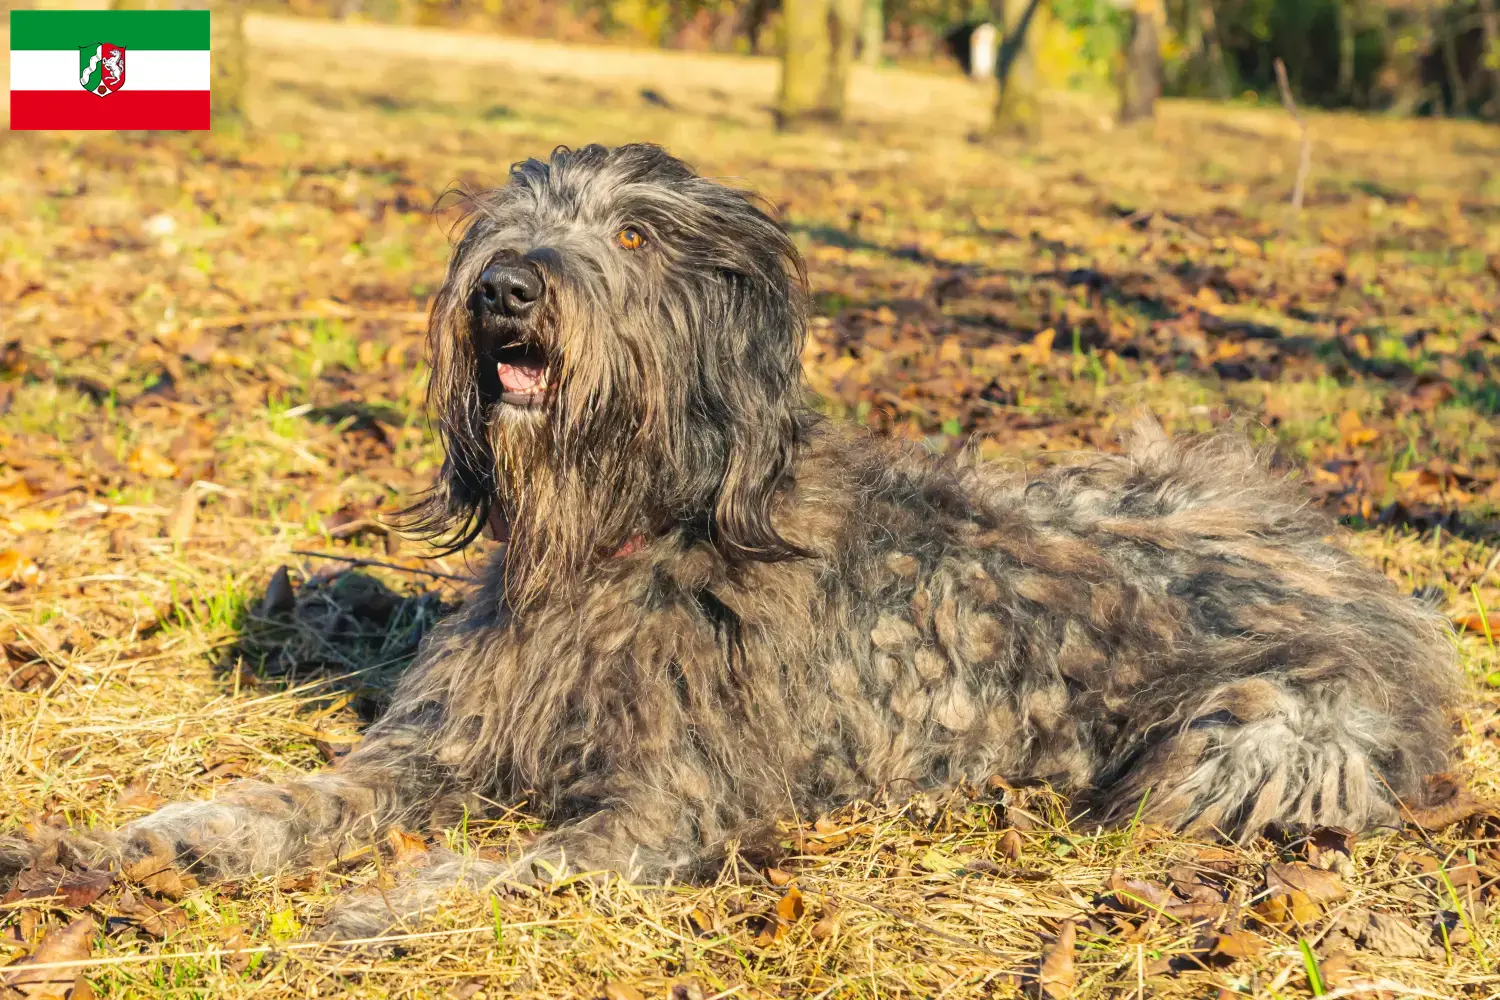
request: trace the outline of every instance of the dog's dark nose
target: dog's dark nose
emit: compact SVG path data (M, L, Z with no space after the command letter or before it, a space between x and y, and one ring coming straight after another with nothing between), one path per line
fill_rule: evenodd
M539 270L529 262L522 260L508 260L494 262L481 274L478 289L482 309L495 314L513 318L520 318L530 313L545 292L545 283Z

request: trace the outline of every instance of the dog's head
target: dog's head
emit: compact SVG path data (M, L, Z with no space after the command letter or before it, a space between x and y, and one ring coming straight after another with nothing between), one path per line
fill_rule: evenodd
M509 565L522 593L534 588L524 578L572 570L640 534L679 529L700 533L731 561L778 559L796 551L772 525L772 503L787 473L804 416L800 358L806 319L805 277L787 234L744 193L704 179L657 146L557 149L548 160L516 163L506 186L476 198L431 315L429 402L447 453L440 482L410 513L419 529L455 548L471 542L488 521L509 527Z

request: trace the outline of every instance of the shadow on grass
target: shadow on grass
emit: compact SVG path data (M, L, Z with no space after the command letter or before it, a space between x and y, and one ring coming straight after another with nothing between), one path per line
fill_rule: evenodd
M366 724L382 713L397 678L412 660L422 640L438 621L458 606L452 592L429 587L419 576L396 588L359 567L334 563L293 585L296 573L283 577L279 571L262 590L245 596L235 621L236 640L223 650L217 665L222 675L272 689L289 690L317 682L320 695L349 696L349 705Z
M1371 357L1355 349L1355 335L1363 333L1375 339L1382 333L1378 320L1354 326L1335 338L1290 332L1276 323L1219 316L1181 303L1206 288L1227 304L1255 301L1255 292L1239 287L1223 265L1182 263L1172 270L1183 289L1168 295L1149 273L1115 272L1100 268L1000 269L952 261L913 246L892 247L866 239L853 228L803 224L789 229L817 245L864 251L937 269L927 301L852 301L843 296L818 303L824 309L891 307L904 316L922 319L938 336L958 327L971 333L992 330L1000 340L1028 340L1045 327L1055 329L1054 351L1113 348L1123 358L1151 361L1168 371L1195 371L1231 382L1280 379L1290 361L1312 361L1341 383L1364 377L1406 388L1437 378L1419 364L1390 357ZM1248 360L1215 360L1205 365L1195 353L1178 349L1172 337L1137 336L1127 343L1115 343L1097 318L1120 310L1137 316L1151 328L1185 322L1212 345L1260 342L1267 348ZM1500 385L1489 375L1489 362L1477 352L1455 357L1468 377L1452 382L1453 392L1483 415L1500 414ZM1052 309L1057 292L1072 293L1081 290L1092 307L1085 312ZM1028 240L1039 253L1054 256L1082 252L1033 233ZM1288 310L1287 318L1301 323L1332 323L1332 317L1299 305ZM984 231L989 237L1013 241L1026 239L1009 231ZM1031 317L1028 322L1002 316L1016 310ZM1403 337L1409 350L1420 340L1420 333ZM1033 289L1048 289L1037 302Z

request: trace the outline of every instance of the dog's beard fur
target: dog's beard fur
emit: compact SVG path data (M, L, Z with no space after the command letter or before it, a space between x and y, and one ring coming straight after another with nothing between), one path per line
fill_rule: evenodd
M448 456L436 487L407 512L410 527L455 549L470 543L494 515L509 528L505 594L513 610L533 604L544 591L559 592L593 560L616 551L633 537L677 529L708 540L730 561L779 559L800 551L772 526L773 508L808 416L801 390L800 353L807 305L800 259L785 233L745 194L696 178L687 168L655 147L587 148L516 166L510 186L476 198L433 313L429 349L434 364L428 399ZM527 253L542 270L548 291L538 317L520 335L545 349L548 371L547 401L539 410L515 410L486 397L484 382L491 358L471 307L471 293L487 264L503 253ZM626 222L646 229L649 244L637 252L608 244L614 227Z

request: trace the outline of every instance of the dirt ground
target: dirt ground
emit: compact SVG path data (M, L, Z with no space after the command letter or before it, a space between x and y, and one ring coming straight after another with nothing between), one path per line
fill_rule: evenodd
M119 824L169 800L324 765L352 745L426 630L457 602L487 546L439 559L380 520L430 481L440 457L421 413L424 310L443 272L459 188L499 184L510 162L565 144L659 140L707 173L758 189L775 205L806 255L817 308L806 363L826 411L943 452L971 443L988 459L1032 462L1074 448L1112 448L1119 423L1144 406L1177 433L1235 424L1274 451L1399 585L1444 603L1472 686L1453 774L1472 789L1400 830L1229 846L1192 843L1144 826L1112 831L1071 824L1046 789L1010 789L979 774L953 795L896 796L783 825L788 858L770 873L735 864L711 887L639 888L581 881L493 901L459 894L431 929L405 934L396 953L328 955L299 939L338 890L394 878L436 842L463 850L500 850L535 828L522 811L502 822L395 840L321 871L205 887L31 871L0 906L0 964L0 995L143 997L645 997L1288 996L1500 996L1500 820L1465 797L1500 798L1500 537L1500 430L1500 131L1470 124L1311 114L1313 169L1304 213L1287 207L1298 156L1298 128L1280 109L1167 102L1154 126L1111 130L1104 106L1070 94L1048 99L1045 137L1029 147L970 142L989 110L986 93L958 77L860 70L851 124L836 133L779 137L769 129L776 68L766 60L611 49L264 17L252 18L254 130L247 136L7 133L0 154L0 828Z

